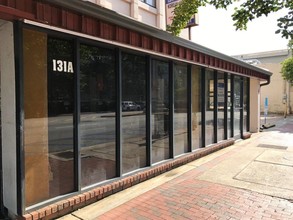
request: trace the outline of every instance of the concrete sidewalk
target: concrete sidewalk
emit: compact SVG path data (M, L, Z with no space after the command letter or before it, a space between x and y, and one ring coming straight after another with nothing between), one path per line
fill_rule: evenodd
M60 219L63 219L163 219L293 219L293 118L289 117L285 119L278 117L270 118L270 122L277 125L274 127L252 135L250 139L238 141L234 145L216 152L144 182L108 197L96 203L76 211Z

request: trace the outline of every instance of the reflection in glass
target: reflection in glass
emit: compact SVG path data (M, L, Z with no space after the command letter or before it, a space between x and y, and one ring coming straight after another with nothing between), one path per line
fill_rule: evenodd
M74 152L73 139L73 124L74 102L74 75L72 67L73 59L73 46L72 42L52 38L48 38L48 114L49 118L48 125L49 153L51 154L50 161L50 166L52 175L52 179L50 183L50 193L53 197L71 192L74 190L74 163L73 156ZM58 62L56 70L54 62Z
M206 113L205 111L206 117L205 115L206 121L206 127L205 129L206 133L205 138L206 136L205 144L208 145L213 144L214 142L214 72L211 70L206 69L206 73L205 71L206 77L206 97L205 95L206 101Z
M232 137L232 133L231 131L232 127L231 125L232 121L231 118L231 114L233 110L232 104L231 93L231 76L229 73L227 76L227 93L228 91L227 110L227 137L230 138Z
M81 114L80 119L80 126L81 164L81 185L84 187L105 180L115 177L116 154L115 147L115 119L116 113L115 109L116 105L115 98L116 96L114 58L114 51L85 45L80 45L80 96L81 100L80 105Z
M174 152L175 156L184 153L188 152L188 141L187 120L187 96L188 98L187 91L187 67L188 66L184 65L175 64L174 67Z
M240 112L242 108L241 103L241 97L240 99L242 86L241 83L241 77L239 76L235 76L234 79L234 114L234 136L239 136L240 134Z
M146 98L146 65L144 57L123 53L122 56L122 106L123 113L122 116L122 172L126 173L146 166L146 115L144 110L145 106Z
M224 140L225 139L224 128L224 122L225 98L225 88L224 77L224 73L218 73L218 81L217 86L218 86L217 90L218 108L218 116L217 114L218 120L217 135L218 141Z
M249 78L243 78L243 92L244 90L243 95L243 130L244 132L248 131L249 127L248 129L248 109L249 105L248 100L249 95L248 86L249 82Z
M48 126L47 77L47 35L45 34L29 30L24 30L23 33L24 85L24 142L25 164L25 176L26 206L29 206L50 198L50 187L49 183L51 170L49 164Z
M200 69L201 68L193 66L192 71L192 145L192 150L199 148L200 148L202 143L201 138L201 99L200 94L201 88L200 84L201 80Z
M169 92L169 72L168 63L155 60L153 60L152 80L151 84L152 100L152 116L151 114L152 120L152 162L154 163L170 158L169 137Z
M45 34L30 30L24 30L23 34L24 84L24 132L25 172L26 206L30 206L48 199L74 191L74 166L73 155L74 151L73 140L73 132L74 90L73 44L69 41L50 38Z

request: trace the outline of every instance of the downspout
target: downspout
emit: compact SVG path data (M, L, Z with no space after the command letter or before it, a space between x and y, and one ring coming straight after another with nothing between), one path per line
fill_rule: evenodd
M260 90L262 86L264 86L269 85L271 81L271 77L269 76L267 80L268 81L262 84L260 84ZM259 120L261 125L261 115L259 115ZM262 130L262 127L259 129ZM260 106L259 107L260 109ZM259 112L260 112L260 111L259 110Z
M268 78L266 83L260 84L260 87L264 86L269 85L271 81L271 77Z

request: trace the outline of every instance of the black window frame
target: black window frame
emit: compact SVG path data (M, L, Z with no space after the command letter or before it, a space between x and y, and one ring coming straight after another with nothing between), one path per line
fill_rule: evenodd
M85 189L88 190L114 180L112 179L83 188L81 186L81 178L80 174L81 170L80 143L80 90L79 86L80 68L80 64L78 61L80 57L79 49L81 44L85 44L115 50L116 89L116 177L123 177L122 170L122 150L121 130L122 108L121 103L122 99L121 94L122 85L121 78L121 52L136 54L140 56L144 56L146 61L146 134L147 164L145 168L153 166L152 157L152 143L151 126L152 128L151 113L152 105L151 82L152 60L162 60L169 63L169 96L170 102L169 117L169 135L170 159L175 158L174 151L174 128L173 124L174 108L174 75L173 71L174 67L175 59L163 57L157 55L126 48L76 35L70 35L70 34L22 23L17 21L14 25L15 40L16 68L16 91L17 149L17 208L18 214L23 215L26 211L30 211L52 203L52 200L59 201L82 193ZM26 207L25 200L25 186L24 188L25 174L24 142L23 127L24 123L23 70L23 58L22 47L23 45L22 32L24 28L42 32L54 37L64 39L68 39L74 41L74 55L76 76L74 84L76 89L75 94L74 130L75 134L74 140L75 158L75 190L73 193L56 198L51 199L35 205L31 208ZM206 109L205 96L206 87L205 82L206 77L205 73L208 68L199 66L201 77L201 115L202 119L201 134L202 141L201 148L206 147L205 140ZM187 153L192 152L191 122L192 106L192 97L191 72L192 66L197 66L196 64L190 64L183 62L187 66L188 88L188 96L187 100L188 108L187 116L188 120L188 142L189 148ZM228 106L225 106L225 114L231 114L231 126L233 135L233 123L234 115L228 111ZM231 74L231 95L234 95L234 78L235 74ZM214 73L214 84L217 83L217 71L213 69ZM217 122L217 116L214 119L214 131L216 134ZM227 118L225 115L225 136L227 136ZM249 86L250 86L248 79L248 100L250 97ZM217 108L214 105L214 115L217 115ZM228 94L225 93L225 100L227 105ZM248 107L247 111L248 117L248 126L250 110ZM228 73L225 73L225 82L227 82ZM218 142L216 137L214 143ZM224 90L227 91L227 84ZM139 172L139 169L134 172Z

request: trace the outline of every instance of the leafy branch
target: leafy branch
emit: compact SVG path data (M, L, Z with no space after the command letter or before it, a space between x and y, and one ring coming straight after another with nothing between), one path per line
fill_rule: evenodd
M293 39L293 0L247 0L241 4L238 8L236 7L232 16L236 30L247 30L247 23L251 21L264 15L267 16L272 12L276 12L284 8L288 8L288 14L285 15L277 20L279 29L275 32L282 34L282 37ZM234 2L238 2L238 0L182 0L175 8L173 12L174 16L173 21L171 25L167 27L167 31L171 32L172 34L177 36L183 28L185 28L188 22L192 16L198 12L198 8L202 6L206 6L207 4L215 6L217 8L227 9L228 6L233 4Z

